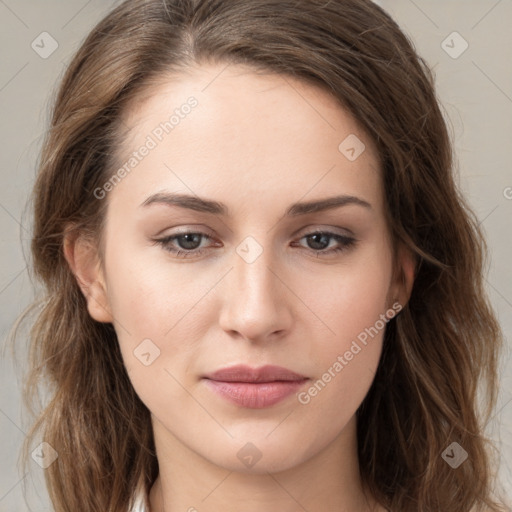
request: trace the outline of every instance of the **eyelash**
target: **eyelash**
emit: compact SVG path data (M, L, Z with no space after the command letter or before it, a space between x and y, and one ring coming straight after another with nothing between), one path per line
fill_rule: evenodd
M155 243L160 245L168 252L179 258L183 258L183 259L202 255L207 250L203 249L182 250L170 248L170 243L179 238L189 235L199 235L207 239L211 239L213 238L203 232L187 231L173 235L171 235L161 239L154 240ZM330 238L336 240L343 245L340 246L342 247L332 248L328 250L322 249L318 250L310 249L305 249L318 255L327 255L339 253L348 249L354 245L358 241L354 238L326 231L315 231L302 236L299 240L317 235L326 235Z

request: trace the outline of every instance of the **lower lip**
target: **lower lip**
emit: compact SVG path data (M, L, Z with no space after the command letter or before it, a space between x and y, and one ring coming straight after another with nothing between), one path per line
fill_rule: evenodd
M206 384L215 392L222 396L226 399L240 406L255 409L259 409L271 406L283 400L290 395L298 391L309 379L297 381L282 381L251 383L241 382L232 382L216 381L209 379L205 379Z

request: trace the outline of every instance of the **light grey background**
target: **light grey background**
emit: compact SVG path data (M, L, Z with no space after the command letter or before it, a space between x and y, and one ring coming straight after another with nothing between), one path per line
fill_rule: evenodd
M418 51L434 69L439 99L443 105L452 130L460 172L460 182L487 235L492 257L486 284L493 304L499 316L508 345L501 363L501 394L497 411L489 431L501 453L500 481L503 487L512 495L512 365L510 357L510 343L512 331L512 253L511 230L512 208L512 30L512 3L507 0L436 0L382 0L377 2L390 12L414 43ZM30 218L24 216L24 209L34 178L37 159L48 116L48 103L51 91L82 40L94 25L111 9L115 2L102 0L0 0L0 103L2 111L0 134L2 145L0 176L0 241L1 247L0 284L0 323L2 346L14 320L31 300L32 292L22 248L27 252L30 235ZM0 512L51 510L44 485L43 470L34 462L28 475L21 474L18 463L19 449L29 426L20 406L20 383L9 358L1 361L0 433ZM58 47L48 58L43 58L30 46L33 41L41 41L41 32L48 32L58 42ZM23 484L27 486L28 508L22 496ZM460 56L454 57L463 47L465 40L469 46ZM45 51L51 48L46 38Z

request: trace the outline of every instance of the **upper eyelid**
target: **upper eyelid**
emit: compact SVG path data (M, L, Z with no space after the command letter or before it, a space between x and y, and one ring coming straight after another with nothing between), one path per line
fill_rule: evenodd
M295 237L302 233L303 236L320 232L321 233L328 233L341 236L351 237L355 237L355 233L346 227L325 226L325 227L313 224L313 225L298 229L293 232L292 236ZM218 236L214 234L207 228L200 227L196 228L192 227L186 227L178 228L179 230L175 232L160 236L158 234L155 238L167 238L184 234L198 234L205 235L211 238L215 238ZM342 232L338 232L337 230L342 230Z
M336 232L327 228L313 228L301 233L300 232L294 235L294 239L301 239L307 236L311 236L315 234L326 234L332 237L340 237L357 241L358 240L351 231L350 234ZM213 241L217 238L205 231L197 230L192 230L184 229L184 230L169 234L155 239L157 241L164 241L171 240L175 241L178 237L190 234L196 234Z

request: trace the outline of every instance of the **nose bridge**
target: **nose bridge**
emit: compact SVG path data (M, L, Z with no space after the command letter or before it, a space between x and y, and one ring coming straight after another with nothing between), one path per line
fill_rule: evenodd
M274 267L278 267L273 256L271 247L265 247L252 237L247 237L236 247L233 262L233 269L227 277L229 283L227 292L224 299L221 319L222 327L227 330L237 331L246 338L260 338L277 330L285 329L291 314L285 312L286 302L283 293L283 285L278 278Z
M267 245L265 248L252 237L247 237L236 249L237 256L235 260L234 277L241 288L244 292L244 296L249 292L249 298L265 298L264 295L272 295L271 291L274 287L275 276L269 269L272 265L272 249Z

